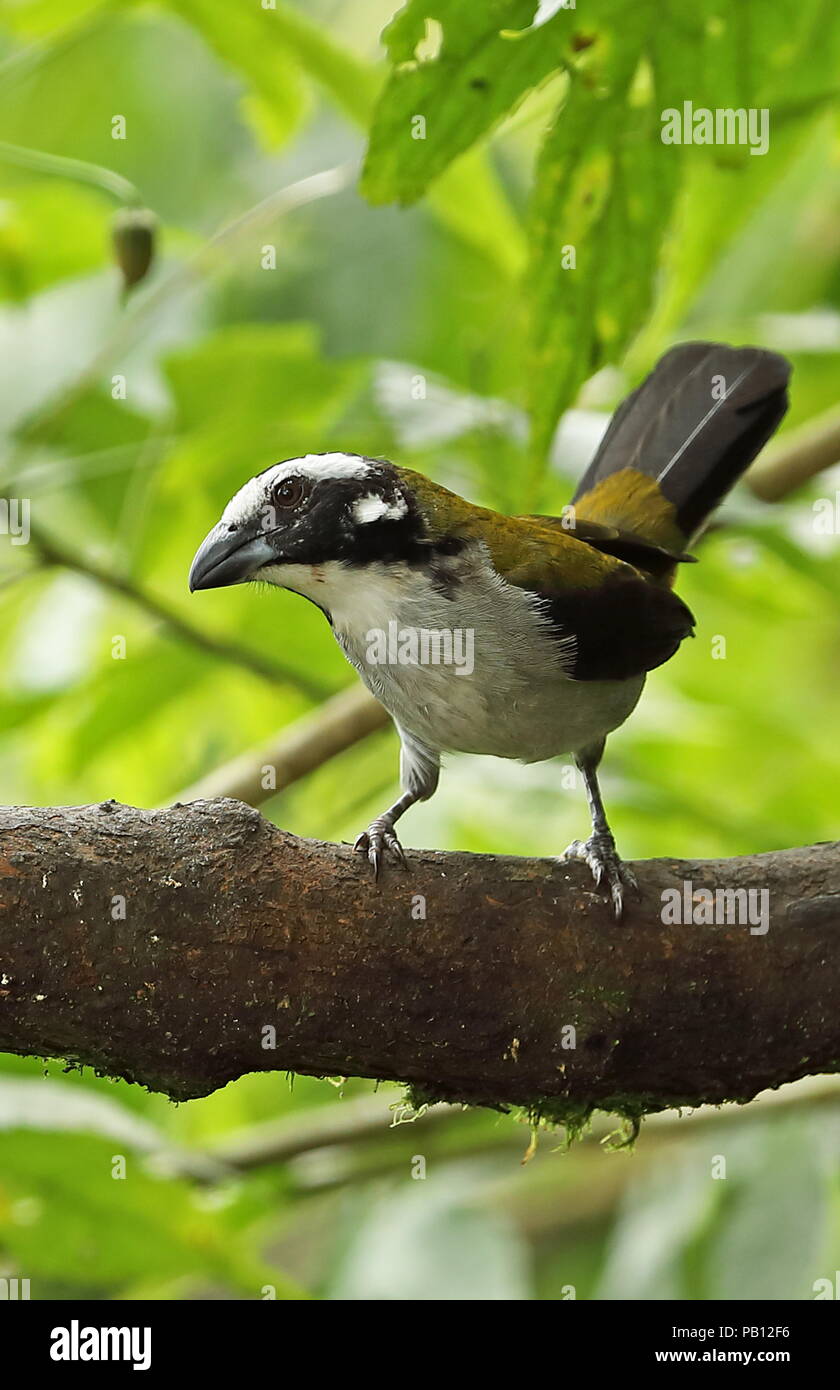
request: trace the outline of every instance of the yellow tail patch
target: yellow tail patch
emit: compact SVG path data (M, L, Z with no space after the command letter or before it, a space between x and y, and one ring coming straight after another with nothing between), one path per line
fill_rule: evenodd
M580 496L574 504L576 513L582 518L602 523L633 534L667 550L679 552L683 550L687 539L677 523L675 506L666 499L655 478L628 467L611 474L598 482L593 488Z

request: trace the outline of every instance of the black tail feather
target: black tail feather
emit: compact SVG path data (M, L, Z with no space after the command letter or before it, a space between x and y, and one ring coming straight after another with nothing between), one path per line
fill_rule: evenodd
M681 345L666 353L646 380L620 405L575 494L575 501L604 479L626 467L656 480L665 499L674 506L677 524L685 537L690 539L753 460L786 413L790 363L779 354L755 347L735 348L716 343L695 342Z

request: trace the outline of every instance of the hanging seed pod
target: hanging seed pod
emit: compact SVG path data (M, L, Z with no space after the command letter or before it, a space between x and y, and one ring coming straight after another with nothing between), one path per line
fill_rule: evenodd
M115 258L123 277L123 286L126 293L144 279L154 259L157 220L150 210L143 208L124 208L115 215L112 224L112 236Z

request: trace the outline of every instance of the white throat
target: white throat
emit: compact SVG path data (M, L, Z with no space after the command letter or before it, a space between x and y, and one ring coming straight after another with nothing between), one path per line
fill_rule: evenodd
M330 561L319 566L287 564L264 568L260 573L260 577L277 586L286 588L311 600L328 613L337 636L363 634L373 628L386 628L389 621L397 616L413 598L417 602L416 577L406 565L376 564L354 566L338 561Z

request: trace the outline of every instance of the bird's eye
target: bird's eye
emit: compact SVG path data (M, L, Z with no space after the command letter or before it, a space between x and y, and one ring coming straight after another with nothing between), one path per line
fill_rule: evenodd
M296 506L304 497L306 489L304 480L297 477L290 477L279 482L272 488L272 501L277 508L288 508Z

